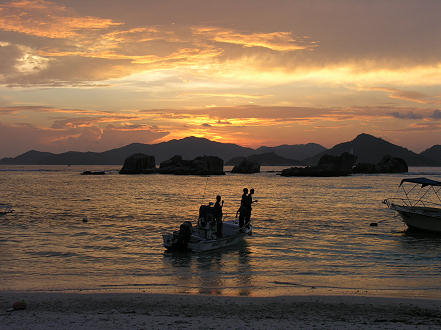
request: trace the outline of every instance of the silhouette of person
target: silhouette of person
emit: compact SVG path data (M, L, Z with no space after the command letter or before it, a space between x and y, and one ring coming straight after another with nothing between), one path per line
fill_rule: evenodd
M216 201L213 207L214 217L215 220L217 225L217 230L216 232L218 237L222 237L223 235L222 228L223 230L222 220L223 212L222 214L222 209L224 201L221 202L221 196L219 195L216 196Z
M250 189L250 193L246 197L246 201L247 213L245 219L245 224L249 223L250 221L251 216L252 206L253 201L252 196L254 193L254 188Z
M247 208L248 190L247 188L244 188L241 200L241 204L237 212L236 213L236 218L238 213L239 213L239 226L240 228L243 227L244 223L246 217L248 212Z

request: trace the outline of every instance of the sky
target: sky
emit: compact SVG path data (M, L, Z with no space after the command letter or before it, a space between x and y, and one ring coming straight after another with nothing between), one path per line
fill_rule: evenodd
M441 141L441 0L167 0L71 0L59 1L37 0L0 1L0 157L13 157L31 149L60 153L68 150L85 151L102 151L136 142L149 144L192 136L251 147L315 142L327 147L351 140L361 133L368 133L419 153Z

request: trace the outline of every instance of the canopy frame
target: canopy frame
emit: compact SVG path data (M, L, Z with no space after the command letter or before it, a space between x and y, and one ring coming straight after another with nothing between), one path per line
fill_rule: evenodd
M404 203L409 206L416 206L419 204L425 205L423 198L427 195L430 191L434 193L440 203L441 203L440 190L441 192L441 182L423 177L417 178L402 179L400 183L399 187L402 187L407 200L403 200ZM425 191L423 193L419 194L418 198L416 202L412 202L412 200L409 195L418 185L421 185L421 191ZM415 183L409 190L406 190L404 183ZM424 190L422 189L426 187L430 187Z

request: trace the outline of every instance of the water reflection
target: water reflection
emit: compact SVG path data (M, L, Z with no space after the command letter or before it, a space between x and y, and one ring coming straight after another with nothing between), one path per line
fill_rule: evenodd
M400 241L402 248L409 252L414 252L426 256L432 255L437 256L441 254L441 233L429 232L408 229L403 232Z
M237 294L243 296L247 296L251 294L252 282L252 276L250 262L251 252L246 242L227 249L195 254L190 252L172 251L165 251L163 257L164 266L169 268L171 276L170 281L183 293L191 293L193 290L201 294L217 295L230 294Z
M250 295L251 291L252 276L250 264L250 255L251 253L246 243L238 251L239 255L238 274L238 280L239 296L246 296Z

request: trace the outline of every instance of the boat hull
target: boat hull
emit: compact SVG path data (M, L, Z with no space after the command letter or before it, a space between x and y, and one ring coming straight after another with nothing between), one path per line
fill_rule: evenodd
M243 241L244 238L252 234L252 227L251 222L242 228L239 228L237 222L233 221L223 222L223 229L224 237L219 237L207 238L203 235L199 235L197 231L194 232L189 241L185 244L177 241L172 233L163 234L164 247L169 250L184 250L196 252L202 252L225 248L236 245Z
M201 252L214 250L228 247L236 245L244 240L244 238L249 234L243 233L237 235L211 240L206 240L196 243L189 242L188 249L195 252Z
M410 228L418 230L428 231L441 233L441 212L437 209L421 207L411 207L394 205L390 208L398 212L402 219L405 224Z

